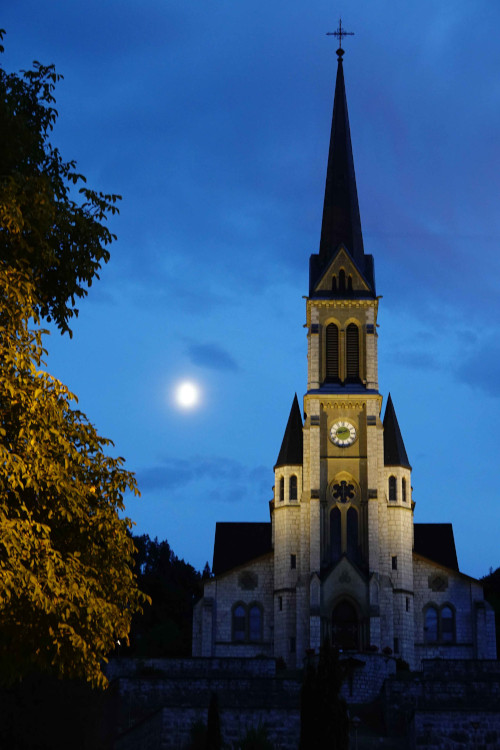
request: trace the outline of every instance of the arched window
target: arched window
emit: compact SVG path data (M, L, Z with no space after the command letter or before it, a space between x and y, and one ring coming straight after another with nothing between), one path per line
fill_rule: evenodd
M405 504L407 501L407 485L406 480L404 477L402 480L402 500Z
M279 499L282 503L284 500L285 488L285 484L284 477L281 477L279 483Z
M245 608L242 604L238 604L233 608L232 619L232 640L235 642L243 642L246 638L246 612Z
M450 606L446 605L441 609L440 615L441 635L441 640L446 643L454 642L455 638L455 623L454 612Z
M335 324L331 323L326 327L326 378L330 380L338 380L339 376L339 333L338 328Z
M424 639L425 643L434 643L438 641L438 611L433 605L426 608L424 616Z
M289 500L292 501L297 500L297 476L293 475L291 475L289 481Z
M352 381L359 380L359 333L357 325L352 323L347 326L346 333L346 379Z
M392 502L396 502L397 500L397 481L395 476L390 476L389 479L389 501Z
M346 287L346 278L345 271L346 270L342 269L339 272L339 290L341 291L345 291Z
M249 640L253 642L262 640L262 611L259 605L255 604L249 608Z
M333 275L332 278L332 291L336 292L337 290L337 280L335 275Z
M331 561L334 562L340 558L341 554L341 513L338 507L334 507L330 515L330 551Z
M352 291L353 290L352 281L352 275L349 275L348 278L348 283L347 285L348 291Z
M347 555L352 561L357 561L358 555L358 514L355 508L350 507L347 512Z

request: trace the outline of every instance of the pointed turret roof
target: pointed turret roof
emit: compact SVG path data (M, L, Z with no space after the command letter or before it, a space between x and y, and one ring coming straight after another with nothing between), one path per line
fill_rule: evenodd
M303 461L303 426L301 413L296 393L295 394L278 458L274 468L286 465L302 465Z
M383 422L384 430L384 464L387 466L399 466L411 469L396 415L391 396L389 393L387 401L386 409Z
M320 261L323 266L329 261L340 244L344 245L361 270L364 265L364 251L353 158L342 59L344 50L338 49L338 62L326 181L320 247Z
M340 247L344 246L369 286L368 297L375 294L373 259L371 255L365 255L364 250L353 157L343 67L343 49L337 49L338 61L325 190L319 254L311 256L310 275L310 294L312 294L316 283L324 272Z

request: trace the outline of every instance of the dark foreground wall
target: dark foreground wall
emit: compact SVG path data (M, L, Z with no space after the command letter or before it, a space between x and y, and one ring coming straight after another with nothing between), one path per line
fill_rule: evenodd
M269 737L279 750L297 750L300 731L300 673L278 673L272 659L199 659L179 660L123 660L110 664L108 671L111 682L109 719L114 739L113 748L117 750L167 750L171 748L182 750L188 742L193 724L198 721L206 722L210 697L215 691L219 701L221 725L224 741L234 748L250 727L266 726ZM361 654L359 659L351 659L343 692L350 699L352 715L377 717L376 727L363 719L359 731L359 749L366 747L390 748L401 747L419 750L449 750L456 748L500 750L500 661L426 660L422 672L390 674L395 665L390 659L367 659ZM378 684L382 691L374 702L373 687ZM370 704L370 710L364 714L356 704ZM363 744L363 732L372 732L370 739Z
M189 742L191 728L198 721L206 722L211 693L216 693L219 702L221 725L224 741L234 746L250 727L266 726L268 735L275 745L283 750L296 750L300 731L300 678L276 674L274 659L202 659L180 660L127 660L110 665L109 673L114 706L113 719L118 735L114 744L115 750L131 750L139 747L145 750L166 750L171 747L180 750Z
M448 660L436 659L423 661L423 672L405 676L396 676L387 680L384 686L384 700L386 724L390 732L402 734L406 732L417 750L447 750L451 748L466 748L486 750L500 750L500 661Z

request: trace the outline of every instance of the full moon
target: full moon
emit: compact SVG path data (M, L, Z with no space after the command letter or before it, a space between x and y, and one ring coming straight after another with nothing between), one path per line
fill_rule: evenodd
M200 392L199 388L195 383L188 381L184 381L177 386L175 392L175 399L178 406L184 409L191 409L195 407L199 404L200 396Z

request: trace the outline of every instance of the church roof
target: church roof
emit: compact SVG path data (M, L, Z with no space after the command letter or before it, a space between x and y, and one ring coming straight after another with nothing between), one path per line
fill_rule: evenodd
M396 415L391 396L389 393L387 401L386 409L383 422L384 430L384 464L387 466L399 466L411 469Z
M302 465L303 461L303 426L301 413L296 393L295 394L279 454L274 468L287 465Z
M213 563L213 575L219 575L231 569L272 551L271 522L218 522L216 526Z
M435 562L456 571L459 571L454 538L452 523L414 523L414 552Z
M228 522L216 524L213 566L213 574L219 575L268 553L272 552L272 531L270 522ZM419 555L445 567L459 571L452 525L448 523L414 523L414 552Z
M343 50L338 49L338 62L326 179L320 245L319 256L311 255L310 276L311 295L314 286L336 253L340 245L343 245L364 277L374 293L373 257L364 254L364 249L355 174L342 60Z

